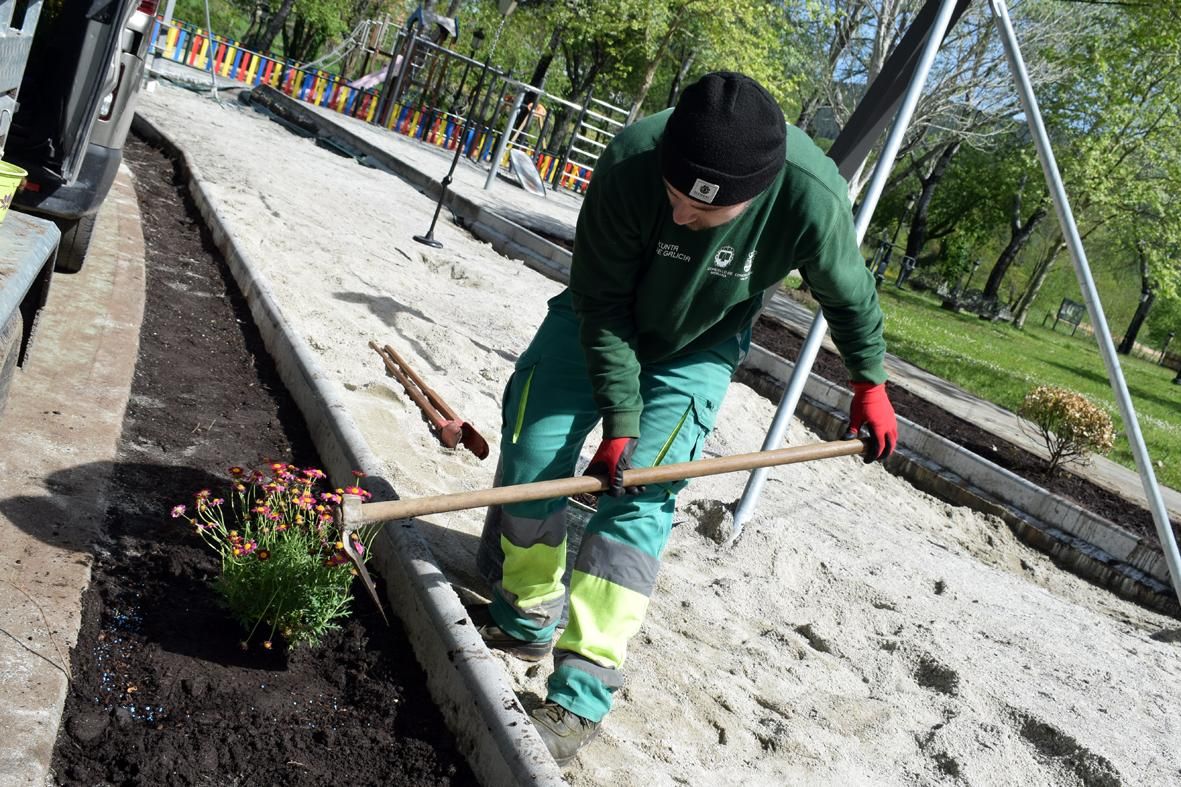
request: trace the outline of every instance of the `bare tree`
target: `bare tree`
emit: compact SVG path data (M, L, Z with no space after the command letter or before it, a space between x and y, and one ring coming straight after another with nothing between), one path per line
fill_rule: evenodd
M998 121L1019 112L1019 103L986 3L972 4L942 43L899 154L913 154L905 171L897 174L898 178L926 169L929 177L932 160L956 140L977 147L987 147L1003 130ZM836 127L845 125L867 87L877 76L922 7L924 0L827 0L818 5L824 10L803 20L812 36L825 43L826 54L811 91L803 98L798 124L814 129L820 112L829 112ZM1042 2L1026 2L1016 9L1024 47L1033 52L1073 30L1062 9ZM1027 63L1035 88L1058 79L1062 74L1035 60ZM865 184L864 168L851 178L852 193L859 193Z

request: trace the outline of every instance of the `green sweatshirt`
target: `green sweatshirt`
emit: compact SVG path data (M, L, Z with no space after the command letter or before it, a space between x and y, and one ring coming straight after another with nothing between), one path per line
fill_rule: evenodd
M846 184L832 161L799 129L787 127L786 164L779 177L734 220L718 228L694 231L674 224L658 161L658 142L671 109L634 123L616 136L599 158L578 219L569 288L606 437L638 435L641 406L639 366L706 349L749 329L761 309L765 290L777 287L789 272L797 269L821 306L852 379L877 383L885 381L883 320L872 275L859 255Z

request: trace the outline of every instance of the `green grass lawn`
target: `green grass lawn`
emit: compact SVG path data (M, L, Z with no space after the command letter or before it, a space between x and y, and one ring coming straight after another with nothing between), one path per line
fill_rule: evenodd
M1096 339L1079 332L1072 338L1069 326L1060 325L1056 332L1031 317L1023 330L942 309L935 296L883 286L881 293L886 320L886 338L890 352L1005 408L1016 412L1028 391L1038 385L1052 385L1080 392L1109 412L1117 429L1117 439L1109 458L1129 468L1136 467ZM1120 355L1119 362L1159 483L1181 490L1181 386L1171 383L1177 372L1138 358Z
M880 289L889 352L956 384L974 394L1016 412L1028 391L1038 385L1053 385L1082 393L1111 414L1117 433L1115 445L1108 458L1133 470L1135 465L1096 339L1079 332L1071 338L1070 327L1060 324L1057 332L1040 326L1040 316L1031 315L1023 330L942 309L936 296L884 286ZM1177 372L1141 359L1120 355L1119 361L1158 482L1174 489L1181 489L1181 386L1171 383ZM789 278L788 288L798 284Z

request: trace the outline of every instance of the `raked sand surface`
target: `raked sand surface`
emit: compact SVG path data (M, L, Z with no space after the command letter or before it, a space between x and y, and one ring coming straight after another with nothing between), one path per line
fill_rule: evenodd
M565 772L574 785L768 784L1181 785L1181 622L1143 610L1058 569L1049 560L1018 543L1000 520L940 502L879 468L845 457L772 470L757 516L734 546L722 547L715 538L725 508L742 493L743 475L695 479L683 494L650 614L624 665L627 682L598 739ZM445 248L432 250L410 239L427 228L435 203L392 176L321 149L240 104L165 86L141 96L140 112L187 152L238 242L261 268L289 321L310 346L384 466L379 469L404 498L490 487L499 443L500 395L512 366L560 285L497 253L442 216L435 233ZM486 435L494 454L482 463L466 451L442 449L367 342L391 343L443 398ZM440 564L458 586L481 594L472 566L483 510L428 517L423 530ZM707 455L757 451L774 407L737 383L727 397ZM531 667L504 659L527 707L543 696L547 664ZM796 445L818 439L796 422L787 441Z

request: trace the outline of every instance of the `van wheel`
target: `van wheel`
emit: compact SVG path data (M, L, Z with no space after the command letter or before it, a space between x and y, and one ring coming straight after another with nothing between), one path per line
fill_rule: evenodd
M67 273L75 273L80 271L90 246L96 221L97 214L89 214L76 219L60 219L56 221L61 232L61 240L55 266L55 271Z
M15 309L6 324L0 326L0 414L3 413L7 400L7 395L14 377L19 358L23 328L23 322L21 310Z

